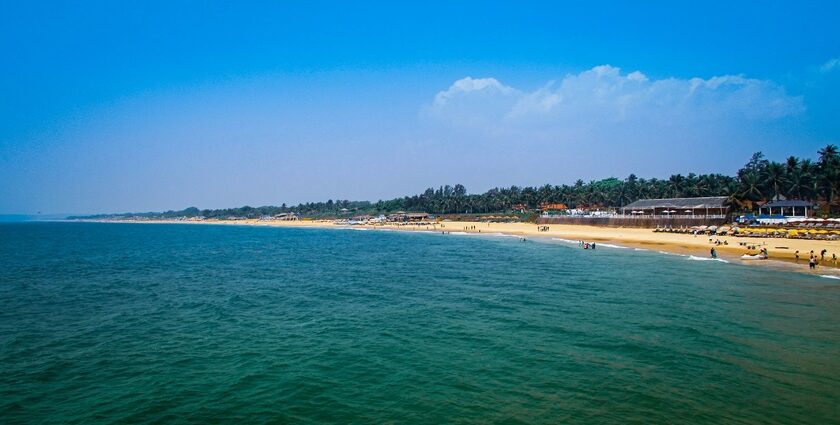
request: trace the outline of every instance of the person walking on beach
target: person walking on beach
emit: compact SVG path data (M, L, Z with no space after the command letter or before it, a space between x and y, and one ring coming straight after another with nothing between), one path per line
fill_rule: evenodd
M795 262L799 263L798 262L800 258L799 255L799 250L796 250L795 255Z
M826 249L823 249L820 254L821 260L822 261L826 260L825 259L825 255L827 251Z
M716 249L713 246L710 251L711 257L711 258L716 259L717 257Z

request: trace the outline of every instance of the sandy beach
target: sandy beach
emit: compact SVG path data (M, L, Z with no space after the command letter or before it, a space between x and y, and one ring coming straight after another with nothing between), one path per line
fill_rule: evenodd
M815 273L830 271L833 275L840 271L837 264L831 261L832 254L840 255L840 241L826 241L801 239L713 236L712 242L719 240L727 245L710 243L708 235L657 233L651 229L635 228L620 228L574 225L549 225L547 231L539 231L540 225L529 223L497 223L454 221L445 221L431 224L398 224L394 223L359 225L351 226L358 228L399 230L404 231L455 232L516 235L528 238L556 238L577 241L598 242L706 258L710 256L710 248L716 247L719 258L754 265L786 263L787 267L805 272L815 272L808 269L808 260L811 250L818 256L823 249L828 250L824 260L820 262ZM333 228L350 227L327 220L271 221L249 220L231 221L149 221L145 223L179 223L292 227L310 227ZM744 254L756 254L760 248L767 248L771 261L744 261L739 258ZM799 250L799 262L794 256ZM748 246L756 246L755 250L748 249Z

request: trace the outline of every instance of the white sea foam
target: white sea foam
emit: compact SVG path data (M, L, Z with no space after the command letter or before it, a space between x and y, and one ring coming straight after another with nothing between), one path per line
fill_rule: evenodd
M728 261L721 259L715 258L699 257L691 255L686 259L696 261L716 261L726 263L728 263Z
M639 248L634 248L634 251L648 251L647 249Z
M596 242L596 248L599 247L604 247L618 249L628 249L628 247L617 245L616 245L605 243Z
M661 254L675 256L686 257L686 255L673 253L664 251L657 251Z
M840 280L840 276L832 275L820 275L818 276L830 279Z
M579 241L571 240L560 238L552 238L552 240L558 241L566 243L575 244L579 244Z
M520 239L524 237L522 236L509 234L499 233L481 233L477 235L484 236L494 237L505 238L515 238Z

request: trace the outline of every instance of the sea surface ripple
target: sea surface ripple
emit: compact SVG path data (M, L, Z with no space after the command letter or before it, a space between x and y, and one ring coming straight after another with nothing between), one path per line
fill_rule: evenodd
M833 279L624 249L583 250L562 242L416 233L186 225L64 223L0 224L0 423L80 424L99 423L635 423L751 424L838 423L840 396L840 285Z

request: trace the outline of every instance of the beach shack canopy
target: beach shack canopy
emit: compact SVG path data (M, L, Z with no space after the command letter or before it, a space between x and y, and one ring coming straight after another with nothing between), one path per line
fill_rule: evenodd
M813 203L808 201L791 199L793 200L778 200L770 202L761 206L759 209L760 214L766 214L771 215L775 214L787 217L809 217L809 209L813 209Z
M727 201L727 197L696 197L694 198L679 198L647 199L639 200L622 207L622 211L642 211L655 213L669 211L678 212L688 211L695 214L703 212L709 212L719 214L724 213L728 208Z
M775 208L780 207L784 208L793 207L813 207L813 203L808 201L800 200L779 200L770 202L762 206L761 208Z

